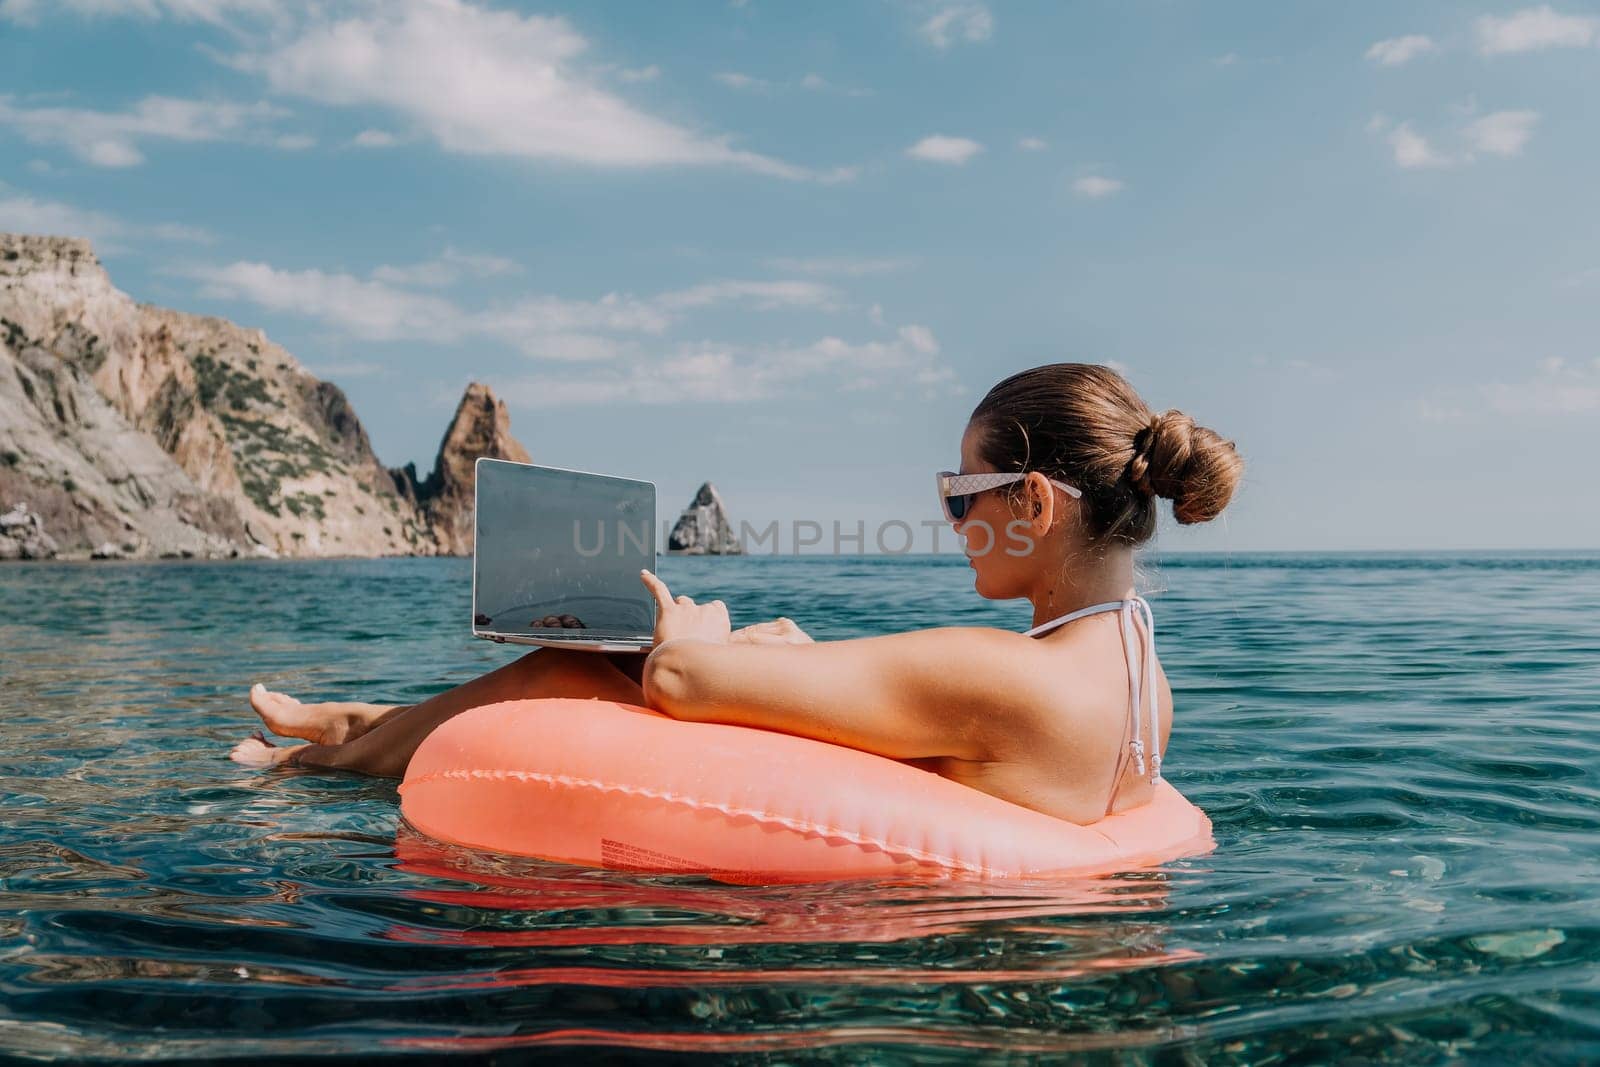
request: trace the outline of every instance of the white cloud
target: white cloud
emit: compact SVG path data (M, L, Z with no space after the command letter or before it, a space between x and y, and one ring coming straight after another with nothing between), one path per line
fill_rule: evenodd
M12 96L0 96L0 125L9 126L33 144L61 144L83 161L102 167L129 167L145 161L138 143L148 140L166 140L189 143L228 140L264 140L263 125L285 114L267 103L244 104L148 96L128 111L112 112L56 106L20 107Z
M1459 148L1451 152L1442 151L1426 136L1418 132L1407 122L1392 124L1385 116L1377 115L1367 125L1369 132L1385 134L1396 164L1403 169L1443 168L1471 164L1483 156L1512 157L1520 155L1532 135L1539 118L1538 112L1522 110L1505 110L1491 113L1466 123L1458 130Z
M1092 175L1077 179L1073 184L1072 188L1078 195L1094 199L1108 197L1121 191L1124 187L1124 183L1117 179L1096 175Z
M500 338L534 360L562 363L597 363L612 362L637 351L637 345L631 340L595 334L575 333L536 333Z
M1048 147L1048 143L1044 139L1029 136L1020 139L1017 143L1019 148L1023 150L1032 152L1041 151Z
M943 51L960 42L975 43L987 40L992 36L994 28L993 15L985 4L973 2L944 3L919 25L918 32L931 45Z
M1436 50L1436 45L1429 36L1412 34L1378 41L1370 46L1364 57L1383 66L1401 66L1417 56Z
M900 340L914 352L925 355L936 355L941 348L929 327L917 324L910 324L900 328L897 334Z
M793 273L813 275L860 276L887 273L903 269L911 264L910 259L889 257L823 257L802 258L776 257L766 262L775 269Z
M1600 37L1600 17L1560 14L1547 5L1523 9L1505 17L1480 16L1475 24L1480 52L1485 55L1519 53L1559 47L1587 47Z
M1468 144L1477 152L1504 157L1519 156L1531 136L1539 117L1538 112L1523 110L1509 110L1491 113L1470 123L1464 131Z
M811 343L738 346L709 341L663 343L662 339L681 319L711 306L741 304L760 310L788 308L827 310L837 307L838 293L812 281L715 281L645 297L613 293L591 301L541 294L472 310L442 296L418 291L416 286L440 282L435 263L471 263L488 270L501 270L504 261L455 253L409 268L384 267L365 278L338 272L278 269L262 263L237 262L215 269L190 271L207 297L241 301L317 321L364 341L500 342L542 363L568 365L560 374L542 374L508 385L505 395L527 406L756 401L812 385L835 390L914 389L925 395L958 386L931 328L905 323L886 338L854 342L829 335ZM345 376L373 372L370 364L332 365L324 369Z
M513 261L499 256L465 253L447 247L439 256L431 260L402 266L381 265L372 272L373 280L396 285L435 288L448 287L465 278L484 278L519 273L522 268Z
M621 81L631 83L651 82L657 80L661 73L660 67L656 65L650 65L639 68L626 68L619 71L618 76Z
M1425 398L1419 402L1418 414L1423 420L1429 422L1447 422L1456 421L1467 417L1467 412L1462 408L1449 403L1431 399Z
M771 88L771 83L766 80L758 78L740 72L723 72L713 75L714 80L730 88L741 91L765 91Z
M598 84L582 63L589 44L565 19L476 7L465 0L394 0L342 18L317 18L269 50L235 56L233 66L262 74L275 91L342 107L384 109L434 139L445 151L473 155L503 156L602 167L727 166L790 179L819 177L807 170L764 155L734 148L726 141L647 114Z
M1212 58L1213 65L1220 67L1226 67L1234 65L1238 62L1239 58L1237 52L1229 52Z
M211 298L248 301L268 309L323 321L365 341L413 340L451 340L460 335L463 321L458 309L446 300L339 273L326 273L319 270L290 271L277 269L263 263L238 261L218 269L192 272L201 282L201 295Z
M1412 129L1408 123L1402 123L1389 131L1388 138L1396 164L1404 169L1414 169L1451 166L1455 161L1437 152L1426 138Z
M1542 360L1533 378L1514 383L1491 383L1480 388L1483 398L1491 410L1504 415L1534 415L1547 416L1600 414L1600 358L1585 364L1572 364L1560 358Z
M471 316L475 330L500 339L532 356L540 355L538 348L545 338L565 338L565 350L571 351L574 337L599 331L632 334L660 335L673 321L668 311L647 300L613 293L594 301L575 300L544 294L528 296L506 306L475 313Z
M837 390L896 389L911 384L924 394L956 386L954 371L937 360L939 347L933 333L924 326L913 324L901 327L893 339L852 343L832 336L801 346L782 345L739 347L712 342L682 343L664 358L597 367L587 376L537 377L510 383L502 390L510 401L533 407L753 402L793 393L808 386Z
M824 92L859 98L873 96L874 92L870 89L837 85L818 73L810 72L803 76L798 84L801 89L811 92Z
M814 172L811 176L816 182L826 185L839 184L852 181L859 176L861 168L856 166L841 166L824 171Z
M277 11L276 0L0 0L0 17L23 23L35 23L42 12L97 17L130 16L151 19L165 16L185 21L201 21L214 24L221 24L225 17L235 13L270 16Z
M0 231L41 235L78 237L89 239L100 253L121 248L123 241L144 240L196 243L209 243L215 239L204 230L181 224L145 224L129 222L104 213L86 210L58 201L40 199L0 184Z
M662 308L671 311L735 302L747 302L760 309L767 310L789 307L834 308L838 306L838 294L830 287L810 281L721 281L701 284L690 288L662 294L654 302Z
M798 82L776 82L740 72L719 72L711 76L714 80L735 91L761 93L792 90L797 87L808 92L841 94L852 97L862 97L874 95L871 90L834 85L821 75L814 72L805 74Z
M1545 420L1561 417L1600 416L1600 358L1578 363L1555 357L1539 361L1530 375L1516 381L1463 386L1437 391L1420 399L1420 415L1430 421L1481 420L1490 415Z
M982 144L966 138L932 135L922 139L906 150L906 154L910 157L926 161L957 165L963 164L985 149Z
M758 368L742 372L732 351L714 348L701 351L683 349L655 363L640 363L608 373L581 377L566 372L558 377L534 377L499 385L498 392L512 403L531 408L597 406L623 404L653 405L692 402L734 403L761 399L767 391L766 375Z
M399 143L399 138L387 131L374 128L361 130L352 140L352 145L364 148L382 148L393 147Z
M720 280L646 297L611 293L594 300L578 300L547 294L535 294L473 310L442 296L419 292L418 288L446 286L467 276L484 277L509 273L519 268L506 259L447 251L436 259L413 265L379 267L365 278L342 272L278 269L262 263L236 262L220 268L186 271L200 282L202 296L245 301L272 310L318 321L340 332L367 341L427 341L449 343L472 339L495 340L534 359L573 362L609 361L638 352L637 338L659 337L683 316L718 305L741 304L760 311L783 309L835 310L840 306L837 291L816 282Z

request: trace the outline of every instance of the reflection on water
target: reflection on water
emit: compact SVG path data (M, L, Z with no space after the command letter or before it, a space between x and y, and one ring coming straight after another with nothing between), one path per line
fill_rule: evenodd
M1195 1061L1580 1062L1600 1057L1600 786L1591 716L1600 703L1600 559L1568 556L1526 560L1445 557L1178 560L1162 568L1156 606L1178 705L1170 772L1214 819L1219 850L1151 873L1083 882L887 882L743 888L695 878L650 878L493 857L438 845L399 825L393 784L326 774L255 775L225 762L226 748L248 728L243 689L257 678L309 697L361 695L413 701L512 655L466 637L468 571L460 561L11 567L0 577L0 1054L117 1058L359 1056L602 1048L670 1059L697 1050L785 1060L804 1052L861 1062L881 1055L965 1064L978 1053L1186 1056ZM784 613L822 638L954 622L1026 627L1022 609L977 601L959 560L671 559L662 568L672 588L728 601L738 625Z

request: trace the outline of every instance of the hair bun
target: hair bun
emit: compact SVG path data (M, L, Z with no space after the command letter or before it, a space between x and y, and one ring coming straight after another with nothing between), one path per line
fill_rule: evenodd
M1211 430L1197 425L1192 418L1180 411L1170 409L1152 417L1147 425L1135 434L1128 474L1131 485L1142 494L1173 500L1173 514L1181 525L1207 522L1221 512L1237 489L1243 465L1233 443Z

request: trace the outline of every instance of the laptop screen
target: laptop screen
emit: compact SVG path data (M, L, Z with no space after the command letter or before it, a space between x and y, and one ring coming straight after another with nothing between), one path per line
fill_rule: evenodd
M653 483L502 461L483 459L476 466L476 538L473 599L474 631L509 635L623 637L649 636L654 628L654 604L639 575L641 568L655 569L655 491Z

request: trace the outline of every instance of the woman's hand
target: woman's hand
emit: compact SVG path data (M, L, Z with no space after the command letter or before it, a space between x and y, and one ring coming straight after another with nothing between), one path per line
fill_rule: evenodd
M767 645L782 644L806 644L813 643L813 639L798 627L790 618L782 617L775 620L751 625L732 632L729 639L731 643Z
M713 600L701 606L685 595L673 598L664 582L647 569L641 571L641 580L654 596L657 606L654 646L659 647L667 641L679 638L691 638L703 641L726 644L730 641L731 627L726 606L721 600Z

